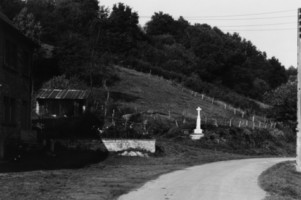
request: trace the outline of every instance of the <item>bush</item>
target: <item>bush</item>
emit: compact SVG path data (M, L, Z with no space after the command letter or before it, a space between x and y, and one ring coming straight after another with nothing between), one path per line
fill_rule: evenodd
M287 143L287 138L288 136L279 130L257 129L254 130L249 128L225 127L204 126L205 137L202 139L200 141L202 147L211 148L233 152L247 154L259 154L282 155L286 155L294 153L294 145L290 145L290 143Z
M63 138L73 139L82 138L98 138L98 133L95 127L101 127L103 124L103 120L100 119L93 114L91 113L87 113L83 115L83 116L71 118L51 118L35 120L33 124L37 124L39 123L44 125L43 129L40 129L41 134L43 134L45 138L50 138L54 139Z
M118 125L114 126L111 126L108 128L101 134L101 138L120 139L152 139L152 138L151 134L144 132L143 128L141 127L126 127L122 125Z

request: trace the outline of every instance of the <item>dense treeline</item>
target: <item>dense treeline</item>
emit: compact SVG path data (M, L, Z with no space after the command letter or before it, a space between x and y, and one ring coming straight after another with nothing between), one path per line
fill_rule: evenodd
M149 22L143 28L139 26L139 15L129 7L121 3L113 6L111 10L99 5L97 0L0 0L0 5L4 13L15 22L20 29L35 40L41 43L42 49L37 53L35 61L35 80L37 87L55 75L65 75L69 78L74 77L85 82L90 86L97 86L116 78L110 67L113 64L118 64L147 72L151 72L183 83L187 86L200 92L205 91L211 92L218 98L224 99L244 107L241 102L234 102L238 95L229 95L230 90L219 89L226 87L231 89L238 93L260 100L265 92L276 88L280 85L287 82L289 76L293 70L286 72L284 67L275 57L267 58L266 53L258 50L251 42L241 38L237 33L232 34L224 33L216 27L212 27L206 24L191 24L182 17L176 20L170 15L160 12L154 14Z

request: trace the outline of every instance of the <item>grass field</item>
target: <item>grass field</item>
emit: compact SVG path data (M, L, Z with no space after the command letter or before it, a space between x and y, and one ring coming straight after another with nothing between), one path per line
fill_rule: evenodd
M182 169L189 166L223 160L247 158L247 156L231 154L212 150L201 149L192 143L182 143L178 141L170 141L163 139L158 139L159 146L156 154L148 158L130 157L122 157L115 155L110 155L106 161L79 169L43 170L23 172L0 173L0 183L3 187L0 187L0 199L19 200L31 200L35 199L44 200L51 200L55 199L62 200L95 200L108 200L115 199L120 195L125 193L140 186L144 183L159 176L160 175L175 170Z
M265 200L300 200L301 198L301 173L296 172L295 167L295 162L283 162L285 163L280 163L270 168L261 174L259 180L260 186L270 194L266 197Z
M229 123L229 120L232 119L232 124L238 126L239 121L246 121L246 119L250 120L248 125L251 125L251 117L247 118L243 116L238 108L235 112L233 107L215 99L212 101L208 96L203 98L201 94L196 94L180 85L156 76L139 72L126 68L116 67L116 70L121 80L109 89L114 93L117 93L124 96L131 97L132 100L126 101L116 99L118 102L126 107L130 107L139 111L146 111L151 110L157 112L164 113L165 115L169 115L169 111L172 118L176 119L185 117L190 118L196 118L196 109L199 105L202 109L201 113L202 115L202 120L209 119L216 119L220 121L228 121L225 123Z

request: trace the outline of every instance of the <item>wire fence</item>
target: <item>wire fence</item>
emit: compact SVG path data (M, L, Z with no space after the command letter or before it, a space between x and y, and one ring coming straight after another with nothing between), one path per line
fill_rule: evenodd
M133 128L134 127L140 127L139 129L147 132L147 130L151 122L151 121L162 120L168 121L177 127L180 127L195 120L197 116L189 117L185 116L177 117L173 117L169 111L169 114L159 114L147 113L147 116L143 116L142 122L136 122L131 120L131 116L135 115L136 113L123 115L122 118L118 118L111 116L106 118L107 124L108 125L104 125L104 129L110 126L114 126L118 123L121 124L125 127ZM230 127L247 128L258 129L273 129L277 127L277 123L270 120L265 119L265 121L262 121L254 116L250 119L232 118L228 119L224 118L201 116L201 125L212 125L217 127L221 126Z

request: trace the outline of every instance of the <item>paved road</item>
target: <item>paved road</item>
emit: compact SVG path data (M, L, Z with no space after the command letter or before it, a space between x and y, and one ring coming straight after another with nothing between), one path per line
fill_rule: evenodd
M293 160L288 158L263 158L259 159L251 159L227 161L212 163L193 167L163 175L156 180L151 181L147 183L141 188L120 197L119 200L260 200L264 198L266 194L258 185L258 177L264 170L279 162L289 160Z

